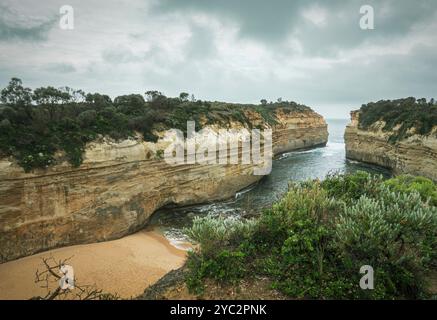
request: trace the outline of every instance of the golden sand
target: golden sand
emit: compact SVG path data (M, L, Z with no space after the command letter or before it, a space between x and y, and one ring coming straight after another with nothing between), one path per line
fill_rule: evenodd
M41 258L53 256L57 261L72 257L68 262L74 269L76 282L81 285L94 285L105 292L116 293L123 298L135 297L142 293L144 289L155 282L168 272L183 265L186 255L186 251L176 248L169 243L165 237L155 231L148 231L144 230L117 240L91 244L72 246L51 250L5 263L0 264L0 299L26 299L47 293L46 289L41 288L34 282L36 269L43 270Z

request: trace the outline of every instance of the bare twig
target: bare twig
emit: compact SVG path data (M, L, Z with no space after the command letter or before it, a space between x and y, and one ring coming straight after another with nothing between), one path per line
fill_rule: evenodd
M119 299L118 294L105 293L100 289L97 288L93 285L80 285L75 278L74 289L62 289L58 283L62 277L60 271L62 266L67 265L69 261L72 257L62 260L57 261L53 256L42 258L42 263L45 269L41 271L37 268L35 275L35 283L38 283L42 289L43 288L47 290L47 294L43 297L39 296L32 299L47 300L74 299L85 300ZM53 284L56 283L56 288L53 290Z

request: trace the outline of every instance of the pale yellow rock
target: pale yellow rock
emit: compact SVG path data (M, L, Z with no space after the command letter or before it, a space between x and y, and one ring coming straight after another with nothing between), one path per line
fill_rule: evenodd
M395 174L405 173L424 176L437 182L437 127L434 128L430 135L424 136L418 134L414 134L414 130L410 131L411 136L394 144L389 143L388 139L392 132L383 130L385 123L380 121L371 126L370 130L362 130L358 128L359 112L355 111L351 113L352 122L347 126L345 133L346 153L347 158L377 165L392 169ZM395 127L393 130L400 129Z
M233 196L241 189L259 180L261 176L252 175L254 165L186 165L172 166L155 156L156 150L162 150L169 144L160 140L155 144L143 141L139 138L116 142L103 138L86 146L83 164L77 168L71 167L66 161L46 169L26 173L11 159L0 159L0 263L57 247L96 242L119 238L143 228L154 211L167 204L186 205L195 204L225 199ZM276 154L296 149L326 144L328 135L326 122L318 113L306 111L291 113L278 113L279 123L273 129L273 152ZM260 120L254 119L254 123Z

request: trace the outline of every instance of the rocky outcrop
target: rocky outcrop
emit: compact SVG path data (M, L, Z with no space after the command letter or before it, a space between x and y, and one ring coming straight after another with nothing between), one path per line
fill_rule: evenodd
M347 127L345 132L346 154L347 158L381 166L392 169L395 174L405 173L424 176L437 181L437 126L432 130L431 134L424 136L415 133L413 128L409 133L409 137L394 143L387 142L393 131L384 131L385 122L381 121L376 122L367 130L361 130L358 125L359 119L359 111L353 111L351 114L352 121ZM398 130L396 126L393 130Z
M117 142L112 142L105 139L87 145L82 166L73 169L66 161L50 168L26 173L11 159L0 159L0 263L41 251L62 246L95 242L118 238L136 231L144 226L154 211L163 206L171 204L186 205L224 199L234 196L236 192L262 178L252 174L254 166L249 164L224 165L214 164L168 165L156 151L165 148L165 142L161 139L155 144L143 141L139 138ZM327 126L323 118L315 112L307 111L291 113L277 113L279 123L273 127L273 154L297 149L327 144Z

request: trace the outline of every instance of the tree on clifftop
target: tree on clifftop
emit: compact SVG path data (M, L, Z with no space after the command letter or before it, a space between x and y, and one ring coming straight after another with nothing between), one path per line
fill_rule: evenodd
M12 78L9 83L7 87L1 90L0 100L4 103L13 106L21 106L30 105L32 100L32 92L30 88L26 88L22 86L22 81L18 78Z

